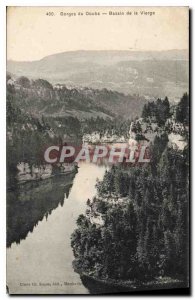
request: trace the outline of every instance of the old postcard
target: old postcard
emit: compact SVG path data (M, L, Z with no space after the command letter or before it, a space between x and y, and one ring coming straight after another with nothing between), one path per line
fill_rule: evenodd
M189 293L189 134L190 130L189 95L189 7L7 7L7 211L7 290L9 294L95 294L134 293L156 291L176 293Z

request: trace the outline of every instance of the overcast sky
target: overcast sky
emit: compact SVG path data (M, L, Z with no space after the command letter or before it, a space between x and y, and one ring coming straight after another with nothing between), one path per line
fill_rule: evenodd
M122 7L114 8L94 8L48 7L9 7L7 13L7 58L12 60L25 61L38 60L48 55L61 52L79 50L159 50L182 49L188 49L188 8L182 7L175 7L169 8L164 7L142 8L130 7L126 8ZM82 12L84 16L60 16L60 12L67 13L75 13ZM86 12L99 12L101 16L86 16ZM109 11L118 12L122 12L125 14L115 16L109 15ZM150 12L155 12L153 16L145 15L141 15L141 11ZM46 12L53 12L55 16L47 16ZM126 15L128 10L133 15ZM134 15L135 10L138 14Z

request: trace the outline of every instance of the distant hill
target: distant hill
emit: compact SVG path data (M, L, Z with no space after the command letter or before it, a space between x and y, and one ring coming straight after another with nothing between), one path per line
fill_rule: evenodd
M77 51L60 53L48 56L38 61L26 62L7 61L7 71L17 76L25 75L30 78L42 78L48 80L53 84L60 83L65 84L70 88L87 87L95 89L102 89L104 88L126 94L139 94L147 99L151 97L155 98L168 96L173 101L178 99L184 92L188 91L188 63L188 52L185 50L172 50L168 51Z

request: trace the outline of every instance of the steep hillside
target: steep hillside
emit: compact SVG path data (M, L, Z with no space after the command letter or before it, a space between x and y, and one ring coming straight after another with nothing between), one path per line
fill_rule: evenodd
M142 107L146 101L143 97L126 95L118 92L110 91L106 89L100 90L87 88L79 89L69 89L63 85L52 86L48 81L41 79L31 81L26 77L21 77L15 81L11 79L8 80L8 86L16 104L22 109L35 116L49 116L56 117L71 116L76 117L79 119L84 119L98 116L103 118L122 117L128 119L133 118L141 113Z

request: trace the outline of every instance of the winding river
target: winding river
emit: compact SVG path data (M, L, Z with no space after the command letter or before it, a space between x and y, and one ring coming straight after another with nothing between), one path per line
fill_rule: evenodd
M16 193L10 194L10 204L7 209L8 235L7 262L7 284L10 293L29 294L27 293L40 294L89 294L88 290L83 284L78 274L74 272L72 265L73 257L72 249L70 243L70 237L76 226L76 221L79 215L85 212L86 206L86 200L93 197L96 193L95 185L97 178L101 180L104 175L106 167L92 164L83 163L79 165L78 173L68 180L67 175L48 182L44 181L29 190L20 190Z

